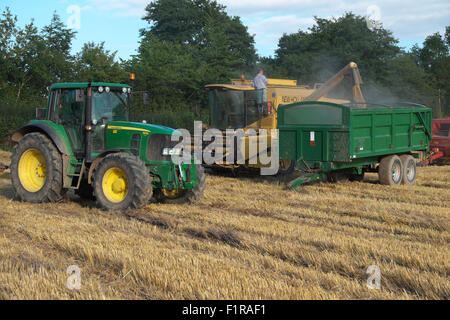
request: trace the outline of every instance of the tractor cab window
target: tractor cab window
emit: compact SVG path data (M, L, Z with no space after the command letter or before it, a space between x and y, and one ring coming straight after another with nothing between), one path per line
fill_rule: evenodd
M128 121L128 114L127 110L128 104L128 94L123 92L121 88L114 89L99 87L94 90L92 96L92 119L93 123L107 124L108 122L115 121Z

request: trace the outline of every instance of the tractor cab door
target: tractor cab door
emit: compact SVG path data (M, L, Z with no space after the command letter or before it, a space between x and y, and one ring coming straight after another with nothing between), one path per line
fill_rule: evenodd
M118 87L117 88L111 87L93 87L91 94L92 98L91 117L91 122L92 130L90 135L91 153L91 158L95 158L100 153L101 153L107 149L106 141L106 130L110 121L128 121L128 106L129 96L127 92L124 92L122 88Z
M84 128L85 118L86 96L86 89L59 89L53 91L50 96L51 97L50 106L50 120L62 125L66 132L70 141L73 152L77 155L81 155L84 151Z

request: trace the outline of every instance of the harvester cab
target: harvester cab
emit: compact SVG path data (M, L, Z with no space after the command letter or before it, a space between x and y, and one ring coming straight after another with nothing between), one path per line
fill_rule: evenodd
M45 113L37 112L41 119L33 120L13 134L12 139L16 144L11 159L11 180L17 194L24 201L36 202L59 201L67 190L72 189L81 197L94 198L102 208L111 209L139 208L145 205L152 197L158 201L172 203L192 202L201 198L205 185L205 177L201 165L196 165L193 158L190 163L172 162L172 155L180 152L174 148L177 142L171 142L171 135L181 134L174 129L150 124L129 122L129 114L131 87L127 85L107 83L59 83L51 86Z

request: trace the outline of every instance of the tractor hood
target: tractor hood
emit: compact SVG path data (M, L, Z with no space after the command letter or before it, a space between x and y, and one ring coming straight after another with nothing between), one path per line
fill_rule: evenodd
M116 130L139 131L154 134L154 133L171 135L172 134L181 134L180 132L174 129L168 127L150 124L134 122L118 121L113 121L108 124L108 130Z

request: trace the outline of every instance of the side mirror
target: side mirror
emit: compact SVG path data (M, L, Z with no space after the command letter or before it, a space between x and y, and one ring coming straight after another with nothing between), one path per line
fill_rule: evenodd
M48 111L44 108L36 108L36 119L39 120L45 120L46 116L46 111Z

